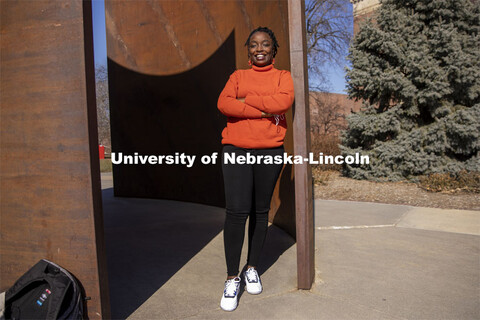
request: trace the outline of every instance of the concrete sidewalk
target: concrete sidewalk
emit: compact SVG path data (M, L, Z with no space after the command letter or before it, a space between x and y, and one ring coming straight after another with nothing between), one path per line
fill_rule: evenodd
M146 319L480 319L480 211L448 210L358 202L315 200L316 280L310 291L296 290L296 249L294 240L276 226L270 226L259 269L265 292L255 297L245 292L240 296L238 308L233 312L224 312L219 306L226 274L223 249L224 209L189 203L162 200L115 198L111 188L111 176L102 174L105 225L112 312L113 318Z

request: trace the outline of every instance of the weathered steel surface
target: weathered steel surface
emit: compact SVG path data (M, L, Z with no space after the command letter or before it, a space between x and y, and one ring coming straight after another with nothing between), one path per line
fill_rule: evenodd
M310 150L310 126L308 98L308 84L306 48L305 15L304 1L298 0L288 0L290 35L290 57L292 66L291 70L295 86L295 108L293 125L294 137L294 151L296 155L306 156ZM314 232L312 178L310 165L304 164L295 164L295 195L296 213L297 265L298 289L310 289L315 276L314 267Z
M78 0L48 1L0 1L1 23L1 154L0 158L1 228L1 280L0 291L7 289L20 276L40 259L46 258L70 270L81 282L88 296L93 299L87 302L89 319L109 318L109 309L106 270L103 248L103 231L97 141L91 17L90 2Z
M109 57L120 65L138 72L153 75L167 75L179 73L189 70L199 65L212 55L231 34L235 29L236 67L241 68L247 68L247 54L244 44L250 31L259 26L268 26L275 31L282 49L276 60L277 66L281 68L288 68L288 41L287 4L286 0L266 1L250 1L238 0L234 1L176 0L111 1L107 0L106 7L107 49Z
M248 68L247 50L244 44L251 30L259 26L267 26L274 31L280 46L274 65L280 69L290 69L287 0L271 1L169 1L157 0L135 1L106 1L107 50L109 59L109 84L111 108L112 148L113 152L165 155L170 155L178 152L198 156L193 169L180 165L114 165L114 188L116 196L152 197L197 202L220 206L224 205L223 179L219 160L216 165L200 164L200 156L221 151L221 132L227 120L216 108L217 99L230 74L237 68ZM293 172L288 166L279 181L272 203L271 221L295 235ZM289 130L285 145L288 152L293 153L292 130ZM290 127L292 117L290 112L287 116Z

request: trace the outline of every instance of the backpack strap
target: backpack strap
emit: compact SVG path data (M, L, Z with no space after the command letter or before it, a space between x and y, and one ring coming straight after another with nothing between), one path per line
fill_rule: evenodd
M5 318L4 314L5 310L5 292L1 292L3 293L0 293L0 320L4 320Z
M67 292L71 284L71 280L59 271L57 273L50 275L49 273L49 277L51 277L52 289L52 293L50 297L50 300L46 317L46 319L53 319L51 320L57 319L58 315L60 311L60 308Z
M56 291L55 296L52 292L52 299L50 302L50 307L47 314L47 319L72 319L72 314L77 307L82 308L83 304L81 293L77 281L74 276L70 274L67 270L52 262L44 259L48 263L49 273L52 277L52 284ZM67 297L72 300L66 303L64 300L66 295L71 290L71 296ZM61 310L62 314L59 314Z

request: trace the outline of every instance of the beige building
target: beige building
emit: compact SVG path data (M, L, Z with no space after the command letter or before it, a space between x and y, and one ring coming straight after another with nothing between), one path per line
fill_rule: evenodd
M366 19L372 16L374 12L380 5L379 0L349 0L353 5L354 27L354 34L358 33L359 28L359 24Z

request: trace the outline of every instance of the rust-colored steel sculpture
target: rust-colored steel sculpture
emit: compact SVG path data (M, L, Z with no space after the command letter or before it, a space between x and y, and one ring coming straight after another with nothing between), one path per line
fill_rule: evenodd
M24 272L41 258L47 258L65 267L77 276L92 299L88 303L88 317L92 319L110 318L104 245L97 143L90 2L81 0L47 1L0 1L1 49L1 153L0 157L1 235L0 290L5 290ZM275 63L279 69L290 69L290 61L305 71L305 60L297 57L303 49L296 43L291 48L288 41L289 25L298 24L300 0L258 1L170 1L148 0L143 1L107 1L106 10L110 88L112 107L112 139L114 152L157 154L181 152L194 155L202 155L221 151L220 134L226 119L217 111L216 100L230 73L236 68L247 68L247 55L243 44L250 30L260 25L274 29L281 46ZM219 205L224 205L220 165L199 165L193 168L158 166L114 166L116 195L168 198ZM299 256L299 287L309 287L302 279L311 280L313 261L310 214L312 199L308 184L294 191L292 166L286 166L277 186L272 202L271 221L293 234L297 233L302 252ZM285 143L287 152L293 153L292 130L301 131L308 110L302 97L296 104L296 111L287 114L290 130ZM298 73L292 68L297 96L305 89L305 73ZM295 140L295 151L308 149L308 141L301 137ZM309 184L308 169L299 166L300 182ZM301 36L302 29L295 28L290 37ZM297 13L289 18L288 10L294 6ZM292 127L292 114L300 119ZM297 230L295 226L295 200L297 204ZM299 200L308 203L299 207Z
M251 30L259 26L267 26L274 30L280 46L275 62L278 69L290 69L288 26L288 4L287 0L269 1L167 1L163 0L123 1L106 1L107 42L113 152L133 155L136 151L140 155L174 155L178 152L196 156L195 165L190 168L180 165L114 165L114 191L116 196L160 198L197 202L224 207L223 179L219 160L216 165L200 164L200 157L221 151L221 132L227 120L217 109L216 104L219 94L231 73L237 68L248 68L247 50L244 44ZM272 203L270 220L295 236L294 189L292 166L286 166L280 179ZM286 150L293 154L293 143L292 130L289 131L286 141ZM292 129L292 112L288 112L287 119Z
M104 249L96 123L95 90L90 2L80 0L48 1L0 1L1 39L1 154L0 159L1 229L1 282L0 291L7 289L25 272L40 259L45 258L57 263L72 272L81 282L87 295L93 298L87 303L89 319L110 318Z

